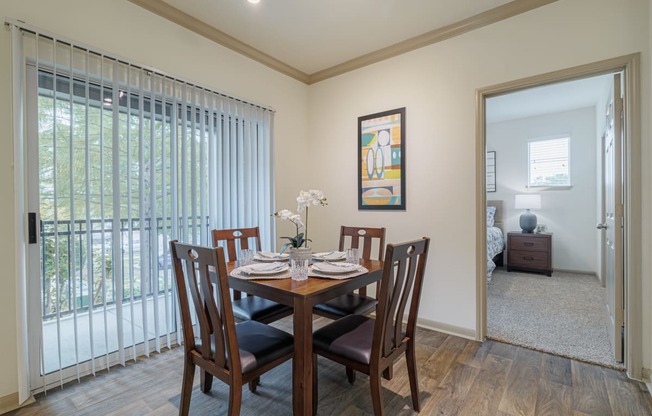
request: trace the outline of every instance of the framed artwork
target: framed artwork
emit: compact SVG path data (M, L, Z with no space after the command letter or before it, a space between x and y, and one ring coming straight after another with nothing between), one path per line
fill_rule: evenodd
M364 116L358 118L358 210L406 210L405 190L405 107L396 109Z
M486 192L496 192L496 151L487 151L486 154Z

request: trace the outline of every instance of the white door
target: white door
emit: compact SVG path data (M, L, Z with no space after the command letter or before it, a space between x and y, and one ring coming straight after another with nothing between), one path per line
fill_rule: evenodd
M623 100L621 94L621 74L615 74L613 81L613 90L607 114L608 122L604 143L605 175L604 173L605 223L597 226L604 231L606 274L607 306L609 319L608 326L609 336L617 361L623 362L623 322L624 310L623 291L624 283L623 260L623 217L624 207L623 202L622 169L623 106Z

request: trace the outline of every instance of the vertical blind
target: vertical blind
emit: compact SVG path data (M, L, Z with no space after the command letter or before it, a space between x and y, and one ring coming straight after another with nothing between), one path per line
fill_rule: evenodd
M273 203L273 111L198 86L30 28L14 26L12 35L21 37L21 53L13 55L22 62L26 86L26 113L27 141L36 140L37 155L30 156L27 169L38 169L38 183L28 183L28 188L38 187L40 230L40 272L30 271L27 301L40 303L39 316L29 315L30 369L32 391L64 382L172 345L180 336L168 241L174 239L210 246L210 229L260 226L264 249L271 249L274 240Z

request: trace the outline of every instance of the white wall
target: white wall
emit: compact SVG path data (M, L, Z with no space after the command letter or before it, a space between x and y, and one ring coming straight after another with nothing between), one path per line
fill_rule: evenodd
M312 172L312 186L324 188L330 200L329 215L323 215L313 236L319 244L335 244L337 227L341 224L385 225L388 241L400 241L425 235L432 238L431 251L419 316L443 328L458 328L461 333L476 332L476 203L475 162L476 153L475 120L475 95L477 89L540 74L642 51L642 115L649 114L649 65L648 0L617 2L607 0L561 0L544 7L489 26L311 86L309 108L310 148ZM369 212L357 210L357 154L356 149L357 117L402 106L406 108L407 211L403 212ZM650 165L649 126L648 117L643 116L642 166ZM650 212L650 180L646 170L643 179L643 212ZM644 293L650 294L650 271L647 262L643 268ZM649 343L645 343L646 365L652 363ZM649 341L650 319L645 315L645 335ZM649 233L650 223L644 214L643 233ZM647 241L642 253L649 253L652 249Z
M287 165L287 161L303 159L306 152L307 95L308 87L171 23L125 0L62 0L52 1L30 0L3 0L0 4L0 16L24 21L42 29L129 59L133 62L153 67L175 76L190 80L228 94L276 109L275 123L277 180L277 202L294 201L299 179ZM14 198L12 160L11 113L10 38L8 29L4 26L0 31L0 126L0 142L4 151L0 152L0 236L0 260L3 270L0 284L0 399L17 391L16 315L13 238Z
M505 232L520 231L519 217L523 210L514 210L514 195L533 192L541 195L541 209L533 211L538 219L538 224L545 224L553 235L552 265L554 269L560 269L592 273L598 272L597 242L596 224L598 220L596 187L598 183L596 172L597 159L596 118L595 107L487 124L486 129L487 150L496 150L497 192L487 193L487 199L504 200L505 224ZM570 138L570 163L572 188L565 190L540 190L527 188L528 176L527 157L529 140L535 139L560 137L566 135ZM487 106L496 105L489 100Z

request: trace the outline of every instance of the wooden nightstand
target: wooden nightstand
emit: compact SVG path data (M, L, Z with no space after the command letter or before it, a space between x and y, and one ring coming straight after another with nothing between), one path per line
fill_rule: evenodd
M544 273L551 277L552 272L552 234L542 234L515 232L509 232L507 243L507 271L518 270Z

